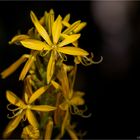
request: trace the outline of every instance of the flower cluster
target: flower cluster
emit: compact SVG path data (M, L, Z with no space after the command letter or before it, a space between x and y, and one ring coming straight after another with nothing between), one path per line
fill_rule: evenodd
M84 93L79 91L74 91L74 85L77 69L77 65L81 63L86 66L99 63L103 60L102 59L97 62L93 62L93 53L90 57L88 52L79 47L78 40L82 34L78 33L86 26L86 22L82 22L79 20L71 24L70 21L70 14L68 14L63 18L59 14L55 19L55 14L52 8L49 12L45 11L44 16L39 19L36 16L33 11L30 12L30 16L34 27L28 30L27 34L19 34L13 37L9 43L10 44L15 44L30 49L30 53L22 55L18 60L8 67L8 68L1 72L1 78L6 78L7 77L17 70L22 63L26 63L25 64L19 76L19 80L23 81L24 85L22 95L22 99L18 98L16 94L11 91L7 90L6 93L7 100L11 103L7 105L7 110L11 111L12 115L8 114L8 118L11 120L5 129L3 134L3 138L9 137L13 131L17 128L20 122L26 122L23 129L21 133L21 138L26 139L30 138L33 139L39 139L37 138L48 139L55 138L59 139L63 137L66 131L72 139L78 139L78 136L74 129L76 125L71 123L71 119L72 115L79 115L83 117L88 117L83 114L87 109L82 110L77 107L85 104L84 98L83 100ZM73 56L73 64L68 64L69 55ZM58 134L53 134L54 131L58 132ZM17 107L13 109L13 105Z

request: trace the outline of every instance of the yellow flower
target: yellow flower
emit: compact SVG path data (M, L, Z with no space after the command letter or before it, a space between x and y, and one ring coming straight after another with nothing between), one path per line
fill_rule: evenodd
M25 139L29 139L34 140L39 138L40 134L39 129L32 126L33 125L29 125L25 127L24 126L21 136L21 138Z
M85 111L78 109L78 107L76 106L83 105L85 103L84 99L81 97L85 94L83 92L77 91L73 91L73 86L75 78L76 70L75 68L73 72L72 70L72 78L71 80L69 79L68 78L66 65L62 65L60 72L58 74L58 78L60 82L60 86L57 82L53 81L51 81L52 85L56 88L61 90L64 97L64 99L60 105L59 106L60 109L64 111L65 111L65 117L64 117L61 129L61 135L65 134L64 133L64 131L67 125L67 121L70 115L70 113L79 115L83 116L83 112Z
M75 41L80 37L80 34L66 35L68 36L63 35L63 39L62 38L62 33L61 35L62 27L62 16L61 18L60 14L54 22L52 22L52 30L51 28L52 34L52 39L47 32L44 27L40 24L37 18L33 12L31 10L31 19L36 28L38 32L45 41L43 41L32 39L27 39L20 41L23 46L30 49L35 50L42 52L42 51L46 51L46 55L49 52L51 52L51 54L47 68L47 80L48 84L50 82L54 72L55 61L56 61L59 55L63 60L63 57L61 53L70 55L79 56L84 56L88 55L88 52L80 48L78 48L71 46L65 46L69 44L70 44ZM60 38L60 36L61 37L61 41ZM50 26L49 27L50 29Z
M9 136L13 130L17 127L20 122L24 117L24 115L26 119L27 118L29 122L33 127L38 128L38 123L34 114L32 111L34 110L37 111L52 111L56 109L57 108L52 106L46 105L32 105L32 103L42 95L48 88L47 86L44 86L40 88L33 93L29 99L28 96L28 95L25 91L25 102L24 102L19 98L12 92L11 91L7 91L6 94L7 100L11 103L7 106L8 110L12 111L13 115L12 117L8 116L8 118L13 118L9 123L4 132L3 137L5 138ZM16 106L18 107L14 109L10 109L9 106L10 104L11 106L11 104Z

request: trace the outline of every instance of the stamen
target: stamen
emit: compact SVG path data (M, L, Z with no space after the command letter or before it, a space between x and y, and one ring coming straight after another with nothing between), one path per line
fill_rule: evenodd
M10 116L8 113L7 118L10 119L11 119L17 116L22 113L23 109L20 109L19 111L15 113L16 112L12 112L13 114L13 116Z

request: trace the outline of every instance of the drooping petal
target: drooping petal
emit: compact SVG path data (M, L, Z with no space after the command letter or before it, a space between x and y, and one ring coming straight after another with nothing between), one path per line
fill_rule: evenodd
M65 54L77 56L87 56L89 53L86 51L80 48L72 47L61 47L60 49L59 47L57 51Z
M24 66L20 74L19 79L19 80L23 80L25 77L30 68L35 60L36 53L35 53L31 55L30 56L28 60Z
M27 109L26 112L26 116L29 122L33 127L38 128L39 125L35 116L33 113L30 109Z
M53 123L52 119L49 119L47 124L46 127L45 137L43 137L47 140L51 140L52 133L53 129Z
M28 59L30 55L25 54L23 55L15 62L2 72L1 71L1 76L3 79L7 77L13 73L13 72L17 70L18 67Z
M56 107L47 105L31 105L31 110L42 111L48 111L46 112L56 110Z
M79 20L75 22L62 32L64 34L69 34L77 27L78 27L81 21L82 20Z
M43 94L48 88L48 86L44 86L40 88L33 93L29 100L29 104L31 104L33 102Z
M62 27L62 22L61 24L62 17L59 15L53 24L52 29L53 43L56 44L57 44L58 41L61 33Z
M49 50L52 48L44 42L38 40L32 39L25 39L27 40L20 41L23 46L29 49L34 50L39 50L37 51L45 50Z
M26 106L22 100L18 97L11 91L7 90L6 93L6 97L9 102L14 105L19 107L24 108Z
M51 80L54 73L55 67L55 54L53 50L51 53L51 54L47 67L47 72L46 77L47 75L46 80L47 78L47 83L49 84Z
M67 36L63 41L58 44L58 47L62 47L71 43L75 41L79 38L80 38L80 34L75 34L73 35Z
M30 37L30 36L22 34L23 35L17 35L12 38L10 42L9 40L9 44L10 44L14 43L18 41L18 42L24 40L25 39L29 39Z
M37 18L33 12L32 10L30 14L31 18L31 19L36 28L39 33L47 43L48 43L51 47L52 43L49 36L47 32L44 28L39 22Z
M11 134L16 128L19 124L25 113L24 110L22 113L14 118L10 121L5 129L3 134L3 138L8 138Z

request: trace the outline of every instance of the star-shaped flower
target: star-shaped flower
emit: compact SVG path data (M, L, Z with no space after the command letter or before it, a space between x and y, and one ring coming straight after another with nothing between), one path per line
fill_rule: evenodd
M25 91L25 102L23 101L19 98L12 92L11 91L7 91L6 94L7 100L11 103L7 106L8 110L12 111L13 115L12 117L8 116L9 118L13 118L9 123L6 128L3 135L4 138L8 137L14 129L18 126L20 122L23 118L27 118L29 122L33 127L38 128L38 126L39 126L35 116L33 112L33 110L36 111L46 111L44 112L52 111L56 109L56 107L47 105L32 105L32 103L42 95L48 88L47 86L44 86L40 88L33 93L30 98L27 97L29 97L27 93ZM18 107L14 109L10 109L9 106L10 104L11 106L11 104L16 106Z

